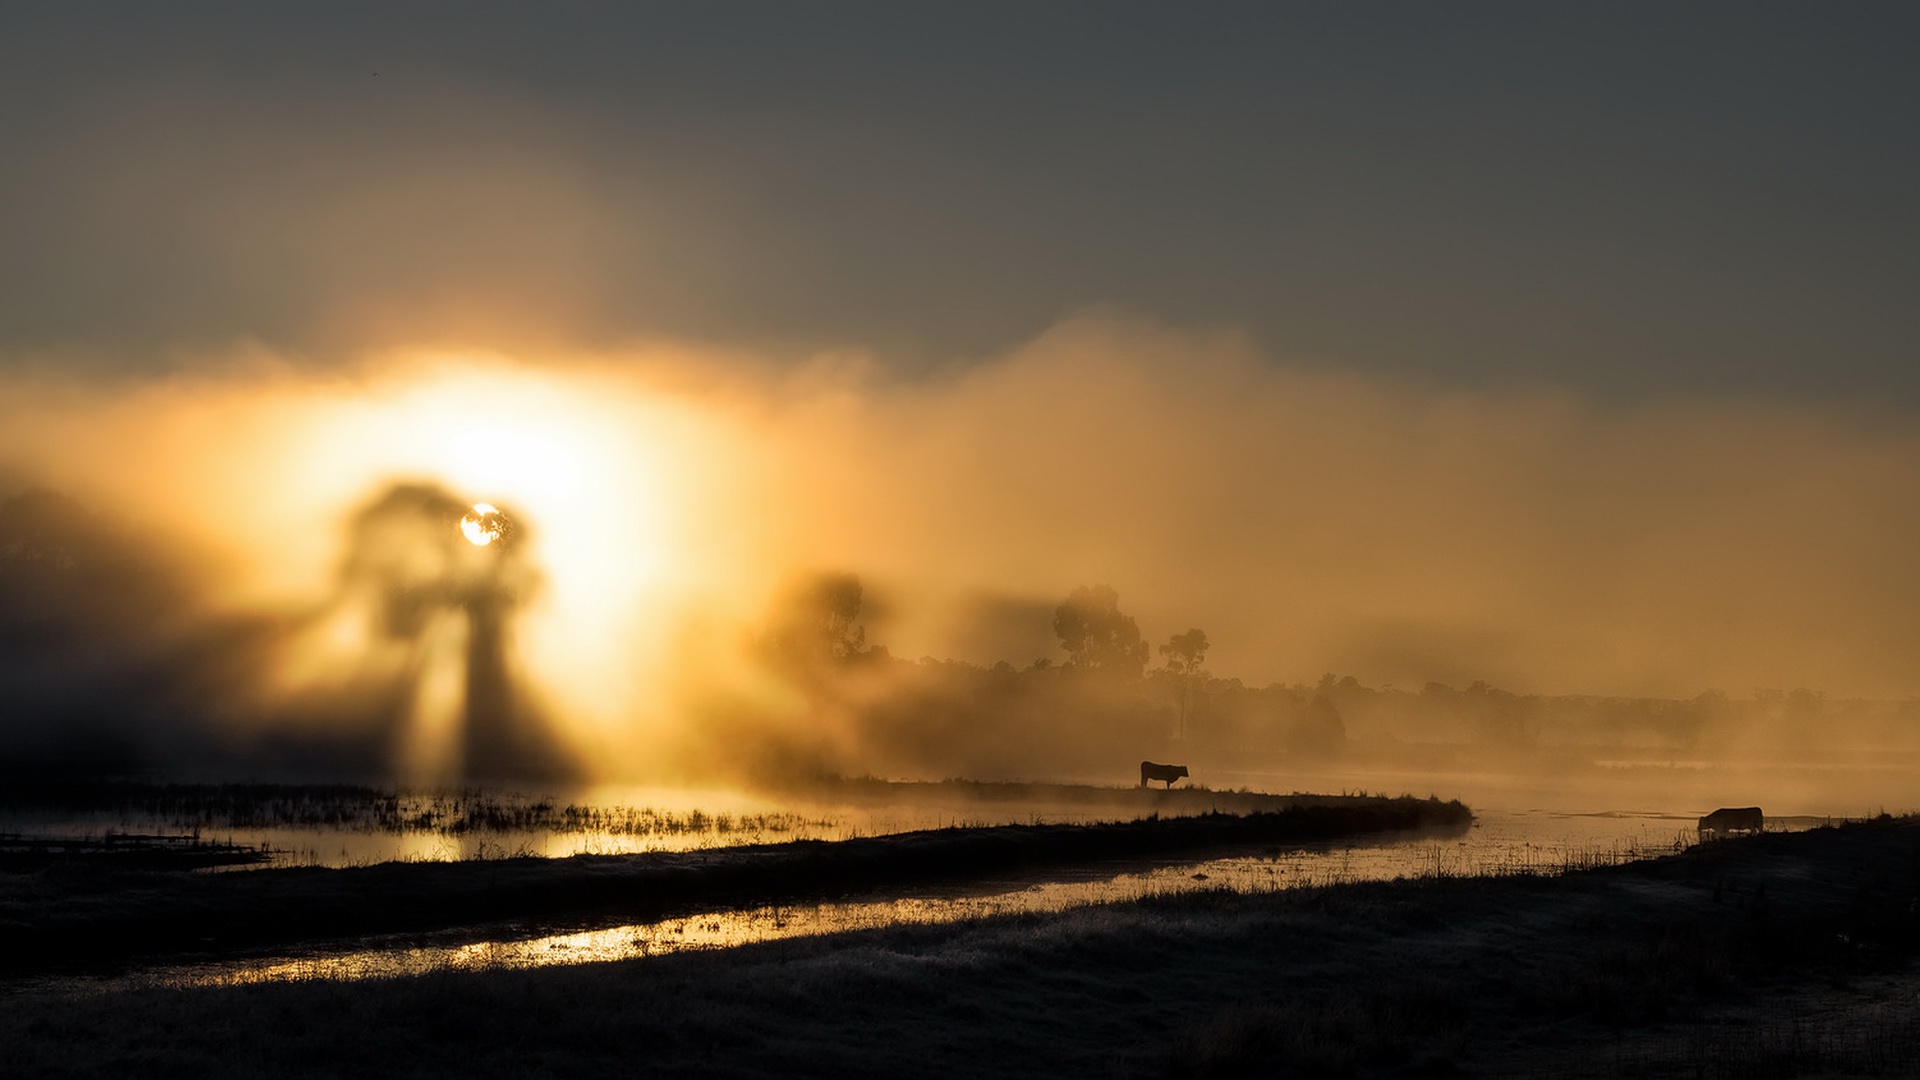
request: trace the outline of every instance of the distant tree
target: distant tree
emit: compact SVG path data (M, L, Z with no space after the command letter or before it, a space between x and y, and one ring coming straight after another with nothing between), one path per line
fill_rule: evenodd
M1316 694L1303 714L1298 717L1290 734L1291 750L1304 756L1325 757L1338 754L1344 746L1346 738L1345 726L1337 705L1326 694Z
M1209 645L1205 631L1195 628L1184 633L1174 635L1157 649L1164 659L1169 673L1181 677L1199 674Z
M1327 695L1336 695L1368 692L1367 688L1352 675L1337 677L1330 672L1323 674L1314 692ZM1433 692L1435 687L1446 689L1442 684L1428 683L1428 692Z
M1483 680L1475 680L1461 695L1461 701L1473 717L1476 741L1495 746L1526 746L1535 743L1535 731L1525 701L1512 692L1498 688Z
M1184 633L1173 635L1166 644L1159 646L1159 651L1164 659L1168 674L1178 680L1180 689L1180 707L1178 737L1185 738L1195 683L1202 674L1202 666L1209 643L1205 632L1197 628L1193 628Z
M1784 715L1788 720L1805 721L1818 721L1826 711L1826 699L1824 693L1801 687L1788 692L1784 700Z
M853 660L871 652L865 647L865 629L860 622L864 593L860 578L850 573L819 574L788 591L771 619L767 637L768 650L783 664L805 668Z
M1056 610L1053 626L1069 657L1068 664L1073 667L1139 677L1145 669L1149 650L1133 617L1119 612L1117 591L1106 585L1077 587Z

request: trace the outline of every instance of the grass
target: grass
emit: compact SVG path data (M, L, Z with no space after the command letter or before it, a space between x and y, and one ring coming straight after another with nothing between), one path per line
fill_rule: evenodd
M64 814L150 822L172 828L194 830L320 829L372 833L459 836L481 833L593 834L619 836L733 835L779 836L828 827L834 823L801 813L709 813L696 809L679 813L650 807L590 805L484 789L402 790L342 784L193 784L128 781L67 781L56 783L11 783L0 797L0 809L26 815Z

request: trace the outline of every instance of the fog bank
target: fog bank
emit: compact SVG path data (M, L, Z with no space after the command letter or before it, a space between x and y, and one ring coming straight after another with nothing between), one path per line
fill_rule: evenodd
M1920 644L1920 576L1910 555L1920 510L1901 495L1920 483L1920 428L1910 418L1760 399L1692 398L1602 404L1552 387L1470 390L1339 372L1264 355L1240 335L1091 312L1002 354L909 380L867 353L826 353L797 368L750 354L663 343L610 354L517 357L394 349L332 371L258 352L209 357L177 377L143 382L13 378L0 394L0 497L42 487L75 499L119 549L176 567L161 612L97 615L197 674L178 708L210 713L208 741L282 722L293 701L365 702L367 678L428 680L424 645L386 660L340 589L354 519L400 485L509 508L525 520L529 589L494 633L527 701L604 770L716 730L807 730L857 763L861 709L888 694L889 679L827 695L765 660L768 628L793 585L832 572L858 580L861 647L890 657L1029 667L1066 658L1051 624L1055 607L1078 585L1110 584L1150 646L1193 627L1207 632L1209 672L1254 687L1350 674L1369 686L1488 683L1521 693L1673 697L1808 687L1839 697L1903 698L1920 691L1909 658ZM127 587L23 533L18 512L0 550L11 577L54 575L47 605ZM76 634L57 663L33 661L35 700L100 693L101 637ZM246 648L207 645L214 626L247 625ZM412 684L394 709L409 714L422 692ZM472 642L439 647L454 665Z

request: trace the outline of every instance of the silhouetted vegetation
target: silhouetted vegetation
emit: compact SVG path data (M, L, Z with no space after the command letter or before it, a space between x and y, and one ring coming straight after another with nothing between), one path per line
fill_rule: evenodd
M514 674L511 644L513 617L540 589L539 573L523 558L528 523L493 512L498 534L484 545L469 542L460 527L471 507L437 485L406 483L388 486L352 516L335 604L371 621L379 638L401 651L405 658L397 676L382 670L371 655L354 681L383 685L383 698L401 707L387 709L389 757L404 768L443 779L563 779L577 771L553 735L548 722ZM405 728L420 725L414 704L438 667L455 673L459 687L451 739L438 746ZM464 642L456 655L447 655L450 639Z
M1112 674L1138 677L1146 665L1148 649L1134 618L1119 611L1117 591L1108 585L1078 586L1056 610L1053 625L1067 653L1069 666Z
M822 822L797 812L742 813L675 812L647 806L590 804L476 788L414 791L340 784L193 784L97 781L18 782L0 790L0 808L20 815L59 815L143 821L174 828L201 830L314 829L377 833L458 836L474 833L523 833L631 835L724 834L777 835Z
M1052 612L1063 661L979 664L929 657L909 661L872 642L860 622L863 590L857 577L842 572L792 592L770 621L770 670L789 681L807 700L806 718L756 713L754 704L727 701L667 756L696 772L729 774L765 784L810 775L1121 778L1140 759L1189 762L1198 783L1225 771L1390 768L1557 771L1676 763L1839 760L1848 753L1879 764L1900 753L1920 762L1920 703L1830 699L1811 690L1757 691L1747 700L1712 690L1684 700L1516 693L1479 680L1461 689L1435 681L1418 690L1368 686L1353 676L1326 674L1315 681L1254 686L1204 669L1213 640L1198 627L1173 635L1160 648L1163 666L1146 669L1147 646L1113 588L1078 586Z
M809 677L817 674L823 669L860 658L865 651L865 629L861 622L864 588L858 577L847 573L821 574L790 586L769 617L763 645L769 661L784 670Z
M343 558L327 602L290 611L237 613L209 606L205 571L183 543L89 511L66 497L36 490L0 502L0 675L9 693L0 775L103 775L171 767L364 776L390 774L405 763L421 684L439 666L453 673L456 745L440 748L442 779L561 778L573 769L511 667L513 613L537 591L537 577L518 555L523 525L484 548L466 542L458 528L467 506L432 484L396 484L380 491L343 525ZM374 644L341 676L292 696L269 692L273 674L305 633L342 614L369 630Z

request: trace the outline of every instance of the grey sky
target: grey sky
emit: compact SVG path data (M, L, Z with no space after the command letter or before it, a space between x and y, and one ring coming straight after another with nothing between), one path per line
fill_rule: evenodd
M109 371L159 371L246 338L315 359L421 338L522 349L611 346L654 335L784 349L866 345L908 370L1005 349L1095 303L1169 321L1244 324L1274 356L1454 382L1548 382L1637 397L1677 390L1919 402L1920 66L1912 62L1920 9L1905 4L1349 5L998 4L332 5L7 5L0 23L0 352L19 365L80 356Z

